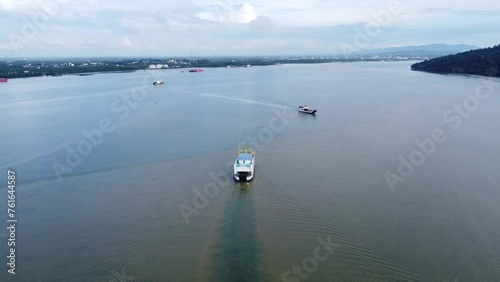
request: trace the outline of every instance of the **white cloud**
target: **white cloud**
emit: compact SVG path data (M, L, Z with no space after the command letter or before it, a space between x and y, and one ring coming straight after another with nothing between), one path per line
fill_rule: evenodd
M221 2L216 2L205 5L201 7L204 11L197 14L198 18L205 20L217 22L233 22L245 24L251 22L257 18L257 14L253 6L249 3L237 4Z
M257 14L252 6L248 3L244 3L242 8L241 8L239 12L237 21L241 23L248 23L256 19L257 19Z
M15 5L12 3L15 1L9 0L0 0L0 10L11 11L12 11L16 9Z
M130 40L126 37L124 37L120 39L120 45L121 47L130 48L134 46Z
M95 54L172 55L187 55L192 48L198 55L231 54L260 54L324 52L329 53L342 42L352 42L356 34L356 28L362 29L365 23L373 21L373 14L387 8L391 0L170 0L166 1L148 0L135 1L129 0L110 0L105 2L96 0L0 0L0 26L9 33L20 34L26 29L26 21L30 21L44 10L44 3L59 3L57 12L51 13L47 23L36 38L28 41L22 51L24 56L50 56L56 54L68 54L72 56ZM422 0L416 1L402 0L403 12L395 16L381 34L372 39L370 48L435 43L463 43L481 46L497 44L500 33L495 27L500 25L500 6L491 4L491 0ZM0 38L0 56L11 56L6 46L11 46L7 35Z
M136 16L132 17L127 17L119 19L118 22L121 26L131 31L136 32L140 32L153 31L156 29L160 29L165 23L161 21L158 21L149 17L143 17Z

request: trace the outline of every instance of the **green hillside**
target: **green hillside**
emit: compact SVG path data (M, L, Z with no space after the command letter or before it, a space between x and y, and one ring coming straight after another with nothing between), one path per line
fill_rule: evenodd
M467 74L487 76L496 77L500 77L500 45L497 46L460 53L455 55L451 55L437 58L418 63L411 66L411 69L417 71L421 71L444 74Z

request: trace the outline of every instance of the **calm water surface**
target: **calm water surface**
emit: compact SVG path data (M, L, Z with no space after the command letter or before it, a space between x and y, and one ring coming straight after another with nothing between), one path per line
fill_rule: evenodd
M436 75L409 71L410 62L307 65L288 65L242 69L210 69L194 74L175 71L142 72L12 80L0 86L0 141L1 182L5 184L7 167L16 170L18 180L17 275L6 274L7 241L5 227L0 230L1 281L278 281L284 277L313 281L462 281L498 281L500 277L500 148L500 81L476 77ZM392 192L383 176L386 171L397 172L400 156L407 158L417 147L414 141L430 138L435 128L442 128L448 139ZM248 140L256 140L256 178L249 184L234 183L226 166L234 159L237 146ZM486 80L494 91L455 131L442 117L445 112L471 95ZM85 156L70 166L66 159L84 138L83 132L93 132L104 118L115 128ZM335 245L327 260L317 263L310 263L319 239L332 241ZM128 105L125 96L136 92L146 80L144 101ZM299 114L292 109L305 103L318 108L317 116ZM7 190L0 184L0 206L5 213ZM293 266L305 263L313 271L293 274ZM67 169L59 180L53 168L55 164L67 165ZM185 220L179 207L198 208ZM153 78L165 79L165 85L152 87ZM211 197L206 199L197 193L205 188Z

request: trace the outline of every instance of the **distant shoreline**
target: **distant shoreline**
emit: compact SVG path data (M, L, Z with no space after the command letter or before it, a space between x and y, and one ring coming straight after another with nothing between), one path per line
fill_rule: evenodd
M82 65L76 66L72 63L65 60L53 61L32 61L28 63L24 61L19 62L1 69L0 74L0 78L14 79L40 77L53 77L69 75L85 76L103 73L122 73L152 70L175 70L184 71L194 68L239 68L263 66L269 66L297 64L315 64L338 63L367 62L391 62L406 61L411 62L420 60L415 58L387 59L319 59L297 59L285 59L265 60L245 59L226 61L213 61L205 60L191 61L187 63L183 61L179 64L167 67L152 68L151 66L165 66L165 64L155 62L145 61L140 64L134 62L120 61L108 61L93 63L90 67L88 63L84 63L78 62Z

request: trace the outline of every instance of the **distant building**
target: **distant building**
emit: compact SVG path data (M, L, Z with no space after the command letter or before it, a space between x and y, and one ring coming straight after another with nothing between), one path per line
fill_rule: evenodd
M149 66L149 69L165 69L169 67L167 64L157 64L155 65L153 64Z

